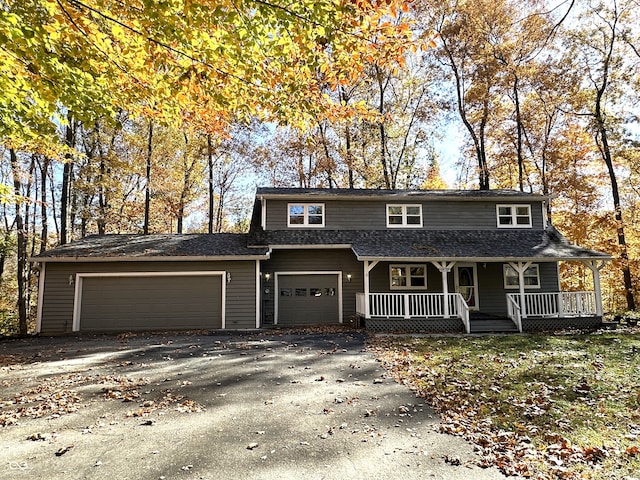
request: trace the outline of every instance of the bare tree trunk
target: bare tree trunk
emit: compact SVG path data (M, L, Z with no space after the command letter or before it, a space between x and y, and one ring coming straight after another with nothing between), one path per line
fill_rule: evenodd
M35 206L39 201L37 181L37 177L35 173L37 160L37 155L32 153L29 165L28 180L26 186L25 197L32 198L31 188L35 188L34 203L33 213L30 213L31 209L30 207L32 202L25 202L25 213L24 217L25 223L25 262L24 271L25 293L25 307L27 318L31 317L30 312L32 288L31 289L32 268L32 264L26 260L29 256L33 257L35 255L36 241L35 235L36 227L37 208Z
M143 235L149 235L150 210L150 194L151 172L151 164L153 148L153 125L152 121L149 121L147 150L146 165L146 175L144 213Z
M177 234L183 234L183 227L184 215L186 199L189 189L191 169L193 165L190 167L188 164L188 138L186 133L184 133L185 149L183 156L184 173L183 180L183 187L180 196L177 215Z
M620 258L622 262L622 269L627 306L628 310L635 310L636 306L633 291L633 285L628 254L628 249L625 236L625 227L623 219L622 208L613 159L608 139L608 131L604 112L602 110L603 99L609 83L609 75L614 47L616 40L616 22L611 29L611 37L608 44L602 67L602 82L596 86L595 110L593 116L596 123L596 142L609 173L618 241L620 249Z
M616 223L616 227L618 242L620 249L620 258L622 262L622 268L624 283L626 301L628 310L635 310L636 306L633 291L633 283L630 269L630 265L625 234L625 226L623 218L622 209L615 169L613 163L607 133L602 117L599 102L596 107L596 120L598 123L598 127L600 139L599 145L602 157L607 167L610 179L612 196L614 208L614 216Z
M346 157L348 169L348 180L349 188L351 189L355 188L354 178L353 163L353 156L351 150L351 134L350 129L348 124L345 128L345 139Z
M74 186L75 180L75 173L73 167L70 171L69 182L69 217L68 221L69 223L67 229L69 233L69 241L72 241L75 236L77 226L76 222L78 211L78 193Z
M60 203L61 207L60 210L60 244L63 245L67 243L68 237L68 221L69 203L71 176L73 167L73 157L69 152L65 156L65 160L63 169L62 188ZM68 148L73 149L75 146L75 136L74 121L71 115L69 115L68 120L69 123L66 128L65 137L65 143Z
M465 93L463 87L462 79L456 62L447 42L443 38L443 43L447 57L455 79L455 83L457 100L457 107L459 115L471 137L473 142L478 164L479 186L480 190L490 190L489 174L486 157L486 152L484 142L484 127L486 124L488 116L488 102L485 98L485 100L479 135L477 134L467 115L465 108Z
M383 176L386 189L391 189L396 187L392 183L391 177L387 160L387 139L384 121L384 97L386 89L388 85L388 77L384 80L382 69L377 66L375 68L377 81L379 90L379 99L378 112L380 113L379 128L378 127L380 138L379 137L380 145L380 160L383 171Z
M18 294L17 305L18 309L19 331L20 335L27 335L27 321L26 298L25 292L26 288L25 281L25 269L27 261L26 254L26 240L24 228L24 223L21 212L21 207L19 199L21 192L21 182L16 153L13 149L10 149L10 160L14 186L14 192L16 196L15 209L15 224L17 235L17 274Z
M48 220L47 197L47 188L48 172L50 163L50 159L46 156L41 159L43 160L38 159L38 164L40 172L41 182L40 186L41 192L40 216L41 216L40 247L40 253L47 251L48 229Z
M351 134L350 127L348 121L345 125L345 152L346 162L348 170L348 184L350 189L354 189L354 180L353 161L353 157L351 149ZM344 87L340 87L339 92L340 98L344 105L347 105L351 98L345 91Z
M333 160L331 157L328 146L328 142L326 136L326 126L323 126L322 123L318 122L318 126L322 142L324 157L325 155L325 165L324 170L326 174L330 189L333 188L334 183L332 173L333 164Z
M215 199L214 190L213 157L213 149L211 137L210 133L207 137L207 149L208 171L208 233L213 233L214 215L214 203Z
M222 232L224 216L225 200L226 202L225 196L225 192L223 188L219 193L219 197L218 206L216 214L216 220L215 231L218 233Z
M517 75L514 75L514 80L513 87L515 111L516 117L517 139L517 143L516 147L517 151L518 173L518 178L519 188L521 192L524 191L524 169L523 146L523 128L519 98L519 79Z

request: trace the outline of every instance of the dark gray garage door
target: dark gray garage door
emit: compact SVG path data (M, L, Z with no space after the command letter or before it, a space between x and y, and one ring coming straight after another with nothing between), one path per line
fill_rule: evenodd
M170 276L90 277L83 278L80 317L80 330L85 331L107 330L122 331L159 329L222 328L221 275L197 276Z
M339 322L338 276L334 274L311 274L307 275L279 275L277 296L278 302L278 324L293 325L334 324Z

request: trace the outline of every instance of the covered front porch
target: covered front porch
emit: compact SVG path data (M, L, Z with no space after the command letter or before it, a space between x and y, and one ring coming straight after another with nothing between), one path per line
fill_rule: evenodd
M392 292L380 291L372 286L381 284L378 278L384 273L383 265L388 267L392 285L399 280L394 277L394 269L406 267L406 276L414 274L421 284L418 274L422 259L412 258L408 264L397 264L375 260L364 260L364 291L356 294L356 312L368 324L387 325L392 329L413 330L412 325L420 326L414 330L442 331L455 330L472 333L473 318L481 312L489 311L491 318L507 319L512 323L511 331L540 330L567 326L582 327L591 326L600 321L603 315L599 272L605 260L595 259L571 259L581 262L592 272L594 291L561 291L557 271L557 261L542 259L521 260L468 258L464 259L425 260L424 265L428 264L436 268L441 278L439 292L407 291ZM427 272L424 272L424 289L427 289ZM404 286L412 289L410 277ZM434 282L430 277L429 291Z

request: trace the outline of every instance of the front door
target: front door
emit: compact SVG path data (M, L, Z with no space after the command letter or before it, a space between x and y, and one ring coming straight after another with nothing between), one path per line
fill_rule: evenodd
M454 280L455 282L455 291L463 296L470 310L478 310L477 272L475 263L460 263L455 266Z

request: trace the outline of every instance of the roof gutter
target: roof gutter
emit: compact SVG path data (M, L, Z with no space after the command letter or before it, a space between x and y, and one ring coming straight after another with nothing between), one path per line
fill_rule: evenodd
M96 262L168 262L221 261L256 260L265 260L269 258L269 253L261 255L211 256L156 256L134 257L120 257L116 256L110 257L94 257L90 256L62 257L30 257L27 261L37 263L45 263L49 262L58 263L73 263Z
M412 262L423 261L436 262L440 261L459 262L489 263L506 262L530 262L528 261L541 262L572 261L595 260L610 261L614 258L610 256L594 256L572 257L396 257L374 256L356 256L358 261L382 261L405 262Z
M256 196L261 200L273 199L286 200L303 200L307 202L311 200L344 200L348 201L367 200L405 201L410 200L414 201L418 199L433 201L499 201L503 202L518 201L528 202L535 201L550 201L553 197L546 195L531 194L527 195L503 195L481 196L448 195L410 194L397 194L363 195L359 194L353 195L343 195L327 193L267 193Z

